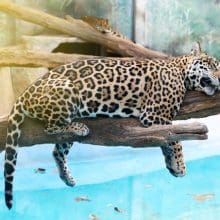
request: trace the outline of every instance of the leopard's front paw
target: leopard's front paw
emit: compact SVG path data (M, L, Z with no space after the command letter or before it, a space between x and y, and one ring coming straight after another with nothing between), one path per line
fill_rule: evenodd
M162 147L162 151L165 158L166 167L173 176L177 177L181 177L185 176L186 172L186 168L182 151L182 145L179 143L177 143L174 145Z
M69 174L65 175L60 175L60 177L66 185L72 187L76 185L76 183L73 177Z
M184 167L186 166L182 167L179 169L173 168L175 169L168 167L167 168L172 175L176 177L182 177L186 175L186 167Z
M76 122L72 123L69 127L67 127L65 131L70 132L72 132L78 136L87 136L89 133L89 128L83 123Z

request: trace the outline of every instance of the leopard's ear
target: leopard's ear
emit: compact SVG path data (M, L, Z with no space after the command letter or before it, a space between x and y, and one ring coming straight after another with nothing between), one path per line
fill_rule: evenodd
M195 41L191 50L191 55L197 56L202 53L200 43L197 41L196 43Z

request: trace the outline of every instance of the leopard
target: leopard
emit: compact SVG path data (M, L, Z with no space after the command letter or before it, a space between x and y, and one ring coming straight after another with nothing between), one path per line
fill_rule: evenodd
M103 34L108 36L120 38L126 40L130 40L127 37L118 32L113 29L111 24L110 24L108 19L94 16L82 16L80 19L88 24L92 27L97 31Z
M74 61L70 63L62 65L50 70L27 88L17 99L8 118L8 124L5 151L4 176L5 182L5 202L8 209L11 209L13 204L13 181L15 172L19 142L21 134L21 126L26 118L34 118L42 121L45 125L45 132L48 134L62 134L66 132L79 136L84 137L89 134L89 128L82 122L76 120L80 118L108 116L106 117L134 117L139 119L141 126L148 127L154 125L163 125L172 124L173 120L179 111L187 90L195 90L200 91L210 96L214 94L219 87L219 79L214 73L220 70L220 62L212 56L202 51L199 45L195 44L192 49L191 53L171 58L167 60L159 59L144 59L134 58L124 59L104 57ZM158 147L160 147L164 158L166 167L173 176L178 177L183 177L186 173L186 167L183 156L182 145L180 141L174 141ZM67 186L73 187L76 183L67 165L67 157L73 143L58 143L54 145L53 155L60 177Z

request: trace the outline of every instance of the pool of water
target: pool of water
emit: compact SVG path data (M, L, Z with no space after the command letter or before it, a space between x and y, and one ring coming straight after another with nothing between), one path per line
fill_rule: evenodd
M115 219L132 220L163 219L205 219L220 219L220 162L220 155L188 162L187 165L189 172L185 178L174 178L167 173L164 169L132 176L129 176L110 181L94 184L79 185L73 188L66 187L56 188L43 188L28 190L21 190L15 191L15 202L13 210L9 212L5 207L3 199L3 192L1 192L0 213L0 219L38 220L43 219L77 220L92 219L93 215L100 219L111 220ZM33 170L29 170L24 173L25 180L21 181L26 185L31 185L33 181L29 181L27 174L35 176L36 181L42 181L46 182L53 181L58 182L55 178L51 178L50 174L34 174ZM47 168L48 173L53 173L53 168Z
M210 132L208 141L196 141L184 142L184 153L187 163L187 175L182 178L173 178L164 167L164 162L160 150L156 148L140 149L134 149L127 147L104 147L88 145L75 144L71 151L69 158L69 164L72 172L77 182L76 186L72 188L65 186L63 182L59 179L56 168L51 155L52 147L45 145L19 149L18 163L16 173L14 185L14 205L12 210L8 211L4 203L3 188L3 153L0 157L0 219L9 220L9 219L18 220L47 220L51 219L56 220L85 220L89 219L96 220L113 220L117 219L124 220L151 220L158 219L163 220L170 219L185 220L191 219L210 220L220 219L220 162L220 145L218 141L219 131L215 122L216 118L214 117L205 122L209 124L209 128ZM45 168L45 173L36 172L36 168Z

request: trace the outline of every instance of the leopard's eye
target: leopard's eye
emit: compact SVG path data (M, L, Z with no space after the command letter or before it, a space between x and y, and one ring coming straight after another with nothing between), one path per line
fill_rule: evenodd
M217 71L218 70L218 66L217 62L212 62L210 63L210 67L212 70L216 70Z

